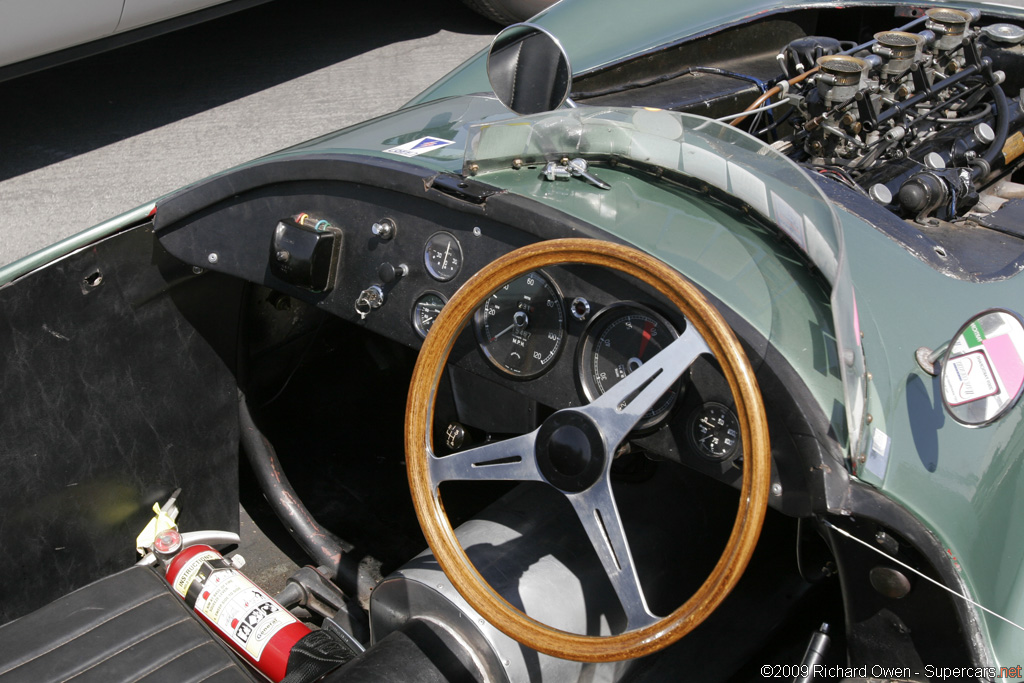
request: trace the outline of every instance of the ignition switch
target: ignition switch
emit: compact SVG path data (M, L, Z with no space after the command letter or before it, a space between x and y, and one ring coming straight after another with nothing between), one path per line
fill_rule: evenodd
M373 311L381 307L384 303L385 298L382 288L378 285L371 285L360 293L355 302L355 310L359 315L362 321Z
M373 311L381 307L385 302L386 295L384 287L378 284L373 284L360 292L354 304L355 310L363 321ZM393 265L388 262L383 262L378 268L378 275L389 289L403 277L408 274L409 268L406 264Z

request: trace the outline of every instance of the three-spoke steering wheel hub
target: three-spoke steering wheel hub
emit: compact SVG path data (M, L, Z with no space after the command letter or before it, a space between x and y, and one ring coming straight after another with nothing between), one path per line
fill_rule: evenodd
M609 457L599 427L592 419L577 411L567 410L555 413L544 422L537 434L535 453L539 469L549 483L565 493L579 493L593 486L604 474Z

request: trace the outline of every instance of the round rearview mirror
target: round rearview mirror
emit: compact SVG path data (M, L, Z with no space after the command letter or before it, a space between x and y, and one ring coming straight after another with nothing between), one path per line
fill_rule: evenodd
M522 23L507 27L496 36L490 47L487 63L487 72L491 86L497 97L506 107L522 116L557 109L567 100L571 85L571 69L567 54L555 37L542 28L531 24Z
M950 343L942 363L940 378L944 406L953 419L962 424L974 427L985 426L1002 417L1018 403L1024 389L1024 320L1016 313L1002 309L992 309L981 313L964 325Z

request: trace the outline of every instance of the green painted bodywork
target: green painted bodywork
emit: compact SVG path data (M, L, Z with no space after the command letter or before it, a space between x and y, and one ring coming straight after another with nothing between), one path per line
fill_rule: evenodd
M636 3L626 12L621 0L587 0L587 20L580 22L579 3L558 3L530 21L544 27L557 37L568 52L573 73L577 75L685 38L716 30L725 25L741 22L753 16L795 6L793 2L752 2L748 0L725 0L713 3L698 2L684 3L669 1ZM482 52L411 100L410 104L461 94L491 91L484 70L487 52Z
M949 339L970 316L989 307L1024 310L1024 281L1020 276L984 285L953 279L934 270L861 219L840 212L846 263L856 296L868 382L865 411L872 417L865 439L849 444L854 475L879 489L914 513L945 544L973 599L1016 622L1024 623L1024 411L1020 405L993 426L974 430L957 424L942 410L938 380L922 372L913 356L918 346L936 347ZM829 348L835 332L828 290L802 264L795 250L775 233L692 192L624 170L600 169L613 189L605 193L577 180L554 183L539 179L537 171L505 169L484 173L479 179L576 216L664 259L723 301L769 340L799 373L826 415L834 415L836 404L848 401ZM628 56L764 13L797 7L797 3L725 0L715 3L681 3L676 0L586 0L560 3L536 20L562 39L577 74ZM474 120L505 121L513 116L487 97L448 97L490 90L478 55L394 114L282 151L273 158L332 152L397 159L382 151L429 134L456 142L408 161L432 172L461 172ZM147 205L0 270L0 285L139 220ZM1024 632L977 610L994 661L1006 667L1024 663ZM877 430L892 439L887 461L874 461L874 472L859 460ZM580 4L587 6L587 21L579 21Z
M24 257L0 269L0 286L6 285L13 280L123 229L140 222L152 214L156 206L156 202L150 202L69 237L34 253Z
M714 294L761 334L796 368L826 415L834 417L833 431L841 436L847 432L842 409L833 408L845 404L827 279L835 279L841 236L836 233L836 220L820 190L793 163L737 129L697 117L670 112L633 109L583 107L575 109L474 125L464 167L475 169L476 178L541 202L582 219L661 258ZM657 180L640 170L628 171L601 166L599 174L611 187L606 192L581 181L551 183L539 172L545 160L559 156L626 160L700 179L696 190ZM787 241L780 230L763 228L739 211L727 209L704 194L717 186L746 201L745 210L772 223L781 212L810 245L803 252ZM823 276L812 277L807 260L817 263ZM520 170L512 170L512 159L520 161Z
M541 179L535 170L491 172L480 179L576 216L662 259L716 296L770 341L797 371L828 416L836 402L842 402L843 386L835 365L834 336L828 291L820 278L812 277L793 249L778 239L777 235L696 194L618 170L601 168L596 173L613 188L605 192L579 181L554 183ZM841 432L844 428L841 419L834 427Z
M573 74L578 76L673 43L710 33L765 15L794 9L820 7L835 8L836 2L795 2L791 0L720 0L716 2L681 2L677 0L581 0L581 2L559 2L529 21L543 27L556 36L568 53ZM485 73L486 51L482 51L411 100L409 105L451 96L492 91ZM928 7L946 5L967 8L997 7L1008 14L1021 13L1020 3L1004 2L945 2L940 0L926 3ZM894 6L900 2L842 2L846 6ZM586 5L586 19L581 21L581 5ZM920 7L923 3L902 3L909 7Z
M934 348L951 338L963 323L984 308L999 307L1020 311L1024 300L1024 282L1019 276L1003 281L978 284L946 277L909 254L871 226L847 214L844 236L856 289L868 369L871 373L869 410L874 428L882 430L891 440L891 455L883 479L861 466L857 472L862 479L877 486L914 513L943 541L975 601L1020 624L1024 615L1024 500L1024 416L1020 405L994 425L974 430L955 423L942 407L939 380L923 372L913 356L919 346ZM1000 665L1013 667L1024 662L1024 632L999 619L978 611Z

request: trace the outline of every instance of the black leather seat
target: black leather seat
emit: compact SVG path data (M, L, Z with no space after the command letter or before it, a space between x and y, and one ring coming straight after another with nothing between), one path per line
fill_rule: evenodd
M224 643L213 634L186 606L155 571L146 567L133 567L79 589L32 613L0 627L0 683L44 683L73 680L77 683L122 683L139 681L146 683L252 683L257 680Z

